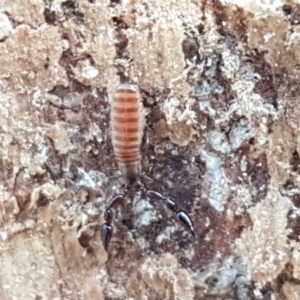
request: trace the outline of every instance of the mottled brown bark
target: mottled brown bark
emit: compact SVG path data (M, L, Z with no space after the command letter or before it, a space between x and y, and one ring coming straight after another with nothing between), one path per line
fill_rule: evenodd
M287 299L300 299L299 233L300 177L300 110L299 87L300 65L299 4L295 1L209 1L177 0L173 1L35 0L2 0L0 4L0 287L1 299ZM111 96L120 82L131 82L139 87L146 113L146 126L142 149L142 187L130 195L128 205L114 211L114 234L106 254L101 243L99 230L103 221L103 213L112 196L123 191L123 179L115 161L109 133L109 104ZM160 200L148 197L146 189L154 190L173 200L192 217L197 234L195 240L176 222L175 217Z

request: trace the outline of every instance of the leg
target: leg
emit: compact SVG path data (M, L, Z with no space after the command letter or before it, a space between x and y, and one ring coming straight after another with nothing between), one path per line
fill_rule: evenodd
M178 210L176 202L170 199L165 197L159 193L155 191L151 190L149 190L148 189L147 194L156 196L166 201L166 206L172 211L176 214L177 219L181 225L182 225L191 233L194 238L195 236L195 231L193 223L188 214L182 210Z
M117 195L111 200L109 205L105 211L104 216L105 223L101 226L101 239L104 247L106 251L107 251L110 240L113 234L113 227L111 223L112 223L113 215L112 208L113 208L119 205L124 201L126 195L120 194L118 195Z

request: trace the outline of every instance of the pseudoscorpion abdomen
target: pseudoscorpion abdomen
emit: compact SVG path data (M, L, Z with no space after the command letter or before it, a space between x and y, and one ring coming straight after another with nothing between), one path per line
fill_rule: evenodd
M145 123L144 110L140 95L137 89L132 84L121 84L117 89L111 104L110 124L112 143L116 160L125 180L129 183L131 183L138 179L140 170L140 150Z

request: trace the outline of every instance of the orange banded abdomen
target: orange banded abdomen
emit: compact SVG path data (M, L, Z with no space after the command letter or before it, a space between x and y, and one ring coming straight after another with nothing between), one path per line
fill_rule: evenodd
M112 142L115 156L119 167L125 179L128 183L131 183L138 179L140 170L140 150L145 122L144 115L144 110L140 95L135 87L130 84L121 84L117 89L111 104L110 123Z

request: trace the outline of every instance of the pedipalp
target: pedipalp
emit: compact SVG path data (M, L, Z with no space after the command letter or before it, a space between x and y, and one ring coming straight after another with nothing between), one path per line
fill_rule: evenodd
M112 227L113 213L112 208L116 208L115 207L120 205L124 202L125 196L125 194L119 194L114 197L111 200L109 205L106 209L104 213L104 218L105 222L101 227L101 239L104 247L107 252L107 249L110 241L113 234L113 225Z
M194 238L195 236L195 231L193 223L191 219L188 214L184 211L182 210L178 210L178 207L176 202L168 198L153 190L149 190L148 189L147 194L156 196L157 197L161 199L166 201L166 204L167 208L176 214L176 217L180 224L184 227L191 233Z

